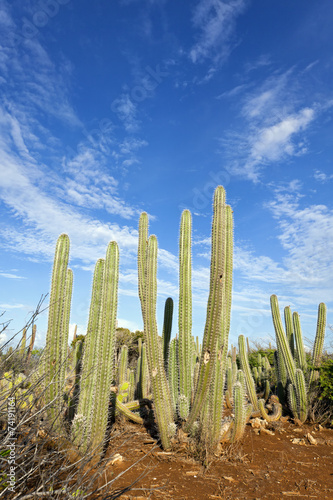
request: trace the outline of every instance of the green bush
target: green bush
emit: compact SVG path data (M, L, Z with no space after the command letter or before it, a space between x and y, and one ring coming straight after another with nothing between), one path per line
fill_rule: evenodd
M319 398L322 400L325 399L329 401L330 405L333 405L333 359L328 359L323 361L320 368L320 379L321 393Z

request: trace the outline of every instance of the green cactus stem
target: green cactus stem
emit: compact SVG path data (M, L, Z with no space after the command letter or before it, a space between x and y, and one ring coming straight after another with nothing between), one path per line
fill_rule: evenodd
M118 368L118 385L122 385L123 383L128 381L127 373L128 361L128 349L127 345L122 345L120 353Z
M179 388L180 400L184 403L179 405L180 417L185 420L188 416L189 406L192 393L192 374L190 368L192 365L192 338L191 334L192 326L192 301L191 278L192 271L191 268L191 214L188 210L184 210L181 217L179 247L179 318L178 322L179 334L179 340L178 344L179 354ZM182 409L188 412L183 413Z
M285 332L284 332L279 309L278 300L276 295L271 295L271 307L273 322L275 329L277 341L277 345L278 351L281 355L281 359L286 369L288 377L294 386L296 386L296 378L295 374L296 368L289 344L287 340ZM279 360L279 371L280 369L280 358Z
M138 251L138 288L139 296L143 318L144 320L145 308L145 297L146 265L146 259L148 240L148 215L146 212L142 212L139 220L139 224Z
M292 313L290 307L291 306L286 306L284 310L284 316L285 322L286 334L292 356L294 357L294 333L293 324Z
M47 333L46 338L46 346L44 352L44 360L43 364L45 377L45 402L48 406L47 412L50 419L54 423L56 431L62 432L63 426L60 416L63 404L62 397L64 386L65 362L67 354L68 334L64 324L65 317L64 312L64 303L66 299L66 294L69 290L69 281L67 272L67 268L69 257L69 248L70 244L68 235L62 234L57 241L52 274L50 298ZM70 297L67 297L67 301L70 301Z
M173 299L169 297L165 301L164 316L163 329L162 333L163 349L163 353L165 369L167 370L168 362L169 346L171 335L172 326L173 312Z
M178 339L174 337L171 341L169 346L168 378L171 395L172 402L174 413L176 413L177 406L178 402L179 386L178 365L179 367L178 358Z
M243 384L238 381L234 385L233 390L234 412L234 424L231 433L231 442L233 443L240 440L243 436L245 430L246 420L245 397Z
M265 399L259 399L258 404L262 418L269 422L276 421L277 421L281 418L282 414L282 406L281 404L277 402L272 405L273 412L269 415L265 407Z
M315 341L313 351L312 359L312 363L313 367L318 368L320 365L323 349L325 335L326 321L326 317L327 309L325 303L320 303L318 308L318 312L317 327ZM318 380L319 376L319 370L312 370L310 377L310 386L314 382Z
M84 344L84 351L82 357L81 381L80 382L80 394L77 412L82 418L82 425L75 429L73 429L72 438L75 444L82 447L83 453L88 449L91 439L93 412L96 398L97 386L97 372L99 363L98 356L101 337L99 327L104 278L105 264L105 259L98 259L96 263L93 278L91 298L87 331Z
M295 354L297 365L305 374L307 371L307 365L305 352L304 347L302 334L301 329L299 314L295 311L293 314L293 321L295 336L295 343L296 345Z
M255 386L254 380L252 376L251 371L248 360L246 349L245 338L243 334L238 337L239 347L239 351L241 366L245 376L247 390L250 401L254 409L254 411L258 411L259 407L258 408L258 403Z
M303 424L306 420L308 415L308 401L307 392L304 374L301 369L296 369L296 388L297 408L298 418Z
M26 353L26 335L27 329L23 327L22 336L20 348L20 356L22 360L24 360Z
M198 378L193 404L188 419L185 430L189 431L196 420L206 399L215 368L215 364L217 356L218 340L221 335L222 330L223 312L223 290L225 267L225 255L226 221L225 198L225 192L223 186L218 186L215 191L214 196L214 208L212 228L212 239L209 296L208 299L206 320Z
M114 351L116 324L119 270L119 251L117 243L113 241L108 246L106 254L102 293L101 308L98 327L100 336L99 349L97 354L99 361L96 380L98 391L96 395L95 404L93 411L93 415L91 432L93 448L103 444L106 436L111 383L114 378L115 366Z
M165 372L162 351L159 341L156 318L157 280L157 239L155 235L151 235L148 240L146 259L145 292L144 307L144 329L145 343L147 346L147 352L148 368L153 397L155 415L163 449L169 449L171 445L170 438L171 423L173 425L173 410L170 392Z

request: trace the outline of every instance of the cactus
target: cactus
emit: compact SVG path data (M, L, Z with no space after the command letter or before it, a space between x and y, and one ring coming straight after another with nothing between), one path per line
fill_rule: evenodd
M82 365L80 387L80 393L77 414L81 415L83 424L77 429L73 428L72 435L74 442L82 447L83 453L87 450L90 444L93 412L96 396L97 386L97 377L99 344L101 340L99 326L105 265L105 259L98 259L95 266L92 288L90 307L87 331L85 339L83 356L82 357Z
M104 443L108 419L111 382L114 376L114 344L116 324L118 280L119 272L119 251L116 243L112 242L108 245L105 261L99 258L95 267L90 311L82 365L81 389L77 415L80 419L80 425L77 418L74 419L72 432L73 440L84 452L90 447L102 447Z
M165 368L167 371L168 362L169 346L171 335L172 326L173 312L173 302L172 298L168 297L165 302L164 315L164 319L162 335L163 343L163 355Z
M294 358L294 337L293 320L291 311L290 306L286 306L284 310L284 315L286 331L286 334L290 349L292 355Z
M173 408L175 414L177 409L178 401L179 382L178 369L179 364L178 361L178 340L179 339L175 338L171 340L169 347L168 377L170 389Z
M91 435L92 437L92 446L97 446L104 443L105 436L107 425L111 383L114 377L114 348L116 324L118 283L119 271L119 252L117 242L111 242L108 246L106 254L102 293L101 308L98 328L100 337L99 348L97 355L99 361L96 380L98 391L95 401L93 412Z
M314 368L319 368L322 354L324 342L326 323L326 306L324 303L320 303L318 308L318 312L317 327L312 359L312 364ZM312 370L310 377L310 386L314 382L319 378L319 370Z
M127 345L123 345L121 348L119 359L118 372L118 385L122 385L123 383L128 381L127 373L128 361L128 349Z
M288 377L294 386L296 385L296 378L295 374L296 368L294 360L292 356L291 350L284 331L279 310L278 301L276 295L271 295L271 308L272 312L273 322L275 328L277 343L278 352L281 353L282 359L287 372Z
M143 303L144 334L147 351L148 368L153 395L155 415L163 448L170 449L171 428L170 424L173 424L173 411L171 398L168 383L164 369L164 364L162 356L162 350L159 342L158 335L156 317L157 281L157 239L154 234L149 237L146 255L145 276L144 280L145 284L145 291Z
M245 396L244 392L244 388L243 384L238 380L234 385L233 390L234 412L234 423L232 428L231 437L231 442L233 443L240 440L244 433L246 422Z
M308 415L308 399L306 386L304 374L301 369L296 369L296 390L297 408L298 418L303 424L306 420Z
M304 348L302 335L300 323L299 315L296 311L293 314L293 321L295 336L295 340L296 346L295 353L297 366L305 373L307 372L307 365L305 352Z
M63 425L59 417L62 410L62 394L64 387L65 363L67 355L68 335L68 331L65 327L68 323L68 318L70 306L70 279L67 268L69 256L69 238L66 234L62 234L58 239L56 246L52 276L50 298L47 333L43 367L45 378L45 402L48 406L47 412L49 417L54 423L57 431L62 432Z
M247 356L246 348L245 339L244 335L240 335L238 338L239 346L239 352L242 370L243 370L245 377L248 395L251 403L254 409L254 411L258 411L258 402L256 393L254 380L252 376Z
M224 274L226 271L225 259L226 247L225 243L226 233L226 223L225 192L223 186L218 186L215 191L214 196L214 210L212 228L212 241L211 256L210 279L210 287L208 300L206 321L200 362L198 379L193 404L185 429L190 430L197 418L206 399L211 381L215 368L215 364L217 356L218 341L221 336L223 316L223 294Z
M178 323L179 333L178 349L179 353L179 391L181 404L178 409L181 418L186 419L188 415L189 408L192 392L192 374L190 368L192 365L192 338L191 334L192 326L192 302L191 279L191 215L188 210L184 210L181 217L179 248L179 319Z
M259 409L261 414L262 418L269 422L276 421L280 419L282 415L282 405L276 401L273 405L273 413L269 414L267 412L265 406L265 399L260 399L258 402Z

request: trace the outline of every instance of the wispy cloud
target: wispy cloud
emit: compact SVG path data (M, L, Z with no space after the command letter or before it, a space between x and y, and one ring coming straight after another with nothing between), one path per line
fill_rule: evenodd
M328 182L333 179L333 174L326 174L326 173L319 170L317 170L314 172L314 176L315 180L320 181L318 182L324 183Z
M193 63L202 62L207 59L212 60L216 63L226 58L230 53L234 44L232 37L236 18L245 10L246 0L233 0L229 1L215 0L200 0L195 8L193 16L193 24L194 28L199 30L200 34L197 41L190 51L190 57Z
M232 174L244 176L256 183L260 178L264 167L269 164L280 160L302 155L307 152L306 131L324 109L324 108L315 103L308 105L301 104L301 98L297 97L297 79L294 75L294 70L292 69L280 74L275 73L264 81L257 91L251 90L247 93L242 95L240 114L246 121L243 131L232 133L221 141L224 148L229 155L230 161L228 169Z
M26 277L11 273L0 271L0 276L4 278L18 280L26 279Z

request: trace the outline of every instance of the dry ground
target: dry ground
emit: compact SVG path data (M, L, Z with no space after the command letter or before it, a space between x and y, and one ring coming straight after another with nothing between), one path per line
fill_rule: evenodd
M188 457L185 443L173 453L163 452L150 437L144 428L126 423L123 428L118 427L111 441L113 448L108 450L108 455L116 459L113 465L108 465L99 481L99 486L112 479L139 460L143 459L112 484L112 497L109 487L105 487L106 498L120 498L124 500L149 498L153 500L162 499L192 500L219 499L300 499L333 499L333 429L321 429L317 426L306 425L299 427L289 422L277 422L273 434L257 433L249 424L243 439L239 444L233 446L223 445L221 456L215 460L206 468ZM310 432L318 444L310 444L307 437ZM130 489L126 490L134 482Z

